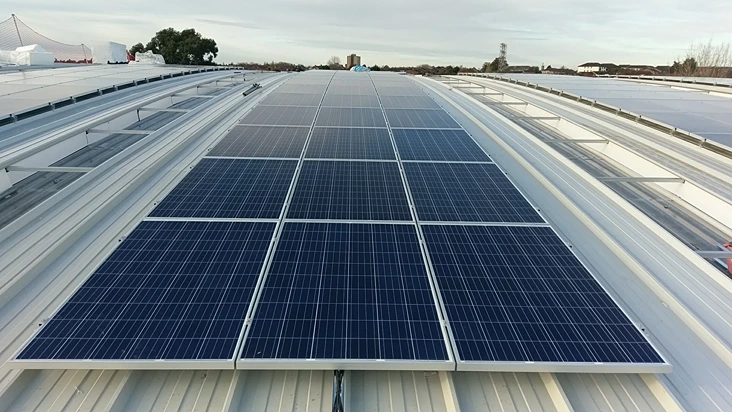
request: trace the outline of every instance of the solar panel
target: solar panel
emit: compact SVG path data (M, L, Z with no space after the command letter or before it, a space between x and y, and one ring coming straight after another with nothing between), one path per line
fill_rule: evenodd
M316 121L316 126L356 127L386 127L386 123L381 109L373 108L340 108L322 107Z
M663 359L550 227L520 227L440 225L423 225L423 232L456 347L458 362L535 362L665 364Z
M400 85L396 86L380 84L375 84L379 95L382 99L386 96L424 96L425 92L421 89L419 87L408 84Z
M144 221L137 227L43 327L15 359L84 361L89 360L232 360L244 321L275 227L275 223L223 222Z
M306 154L306 158L327 158L350 159L395 159L395 155L389 134L387 129L338 128L323 128L315 127L311 135Z
M386 360L439 361L443 368L451 365L414 225L324 223L301 223L287 222L284 227L243 345L241 356L244 360L339 360L340 366L350 360ZM409 365L416 370L421 368L417 365Z
M432 128L436 129L443 128L460 128L457 122L450 117L444 110L418 109L385 109L387 118L391 127L396 128L400 127L405 128Z
M149 215L152 217L236 218L268 218L275 219L279 217L297 165L297 160L233 159L202 159Z
M422 95L414 96L398 96L386 95L381 97L381 101L384 108L407 109L440 109L440 107L431 97Z
M329 91L323 99L322 107L366 107L379 108L380 106L378 97L374 95L340 94L336 94Z
M236 126L206 155L211 156L242 157L264 157L299 158L301 154L309 132L309 127L287 127L265 126Z
M272 93L275 94L291 93L294 94L310 94L322 96L325 91L327 86L327 81L322 84L300 84L288 82L277 87Z
M543 223L543 219L496 165L492 164L428 163L404 163L405 172L419 221L469 221L492 222Z
M376 96L376 91L373 85L369 82L361 85L357 85L349 82L347 85L340 85L336 82L335 84L332 83L328 88L327 93L332 94L364 95L369 96L367 95Z
M300 106L318 106L322 98L322 94L307 94L285 93L271 93L261 101L261 105L277 105Z
M394 129L393 134L400 156L402 160L460 161L474 161L487 162L492 161L485 153L464 130L424 129Z
M332 161L304 161L302 166L286 218L297 219L334 219L357 220L412 220L398 165L394 162Z
M257 106L248 114L240 120L240 124L255 125L288 125L311 126L317 112L317 107L280 106Z

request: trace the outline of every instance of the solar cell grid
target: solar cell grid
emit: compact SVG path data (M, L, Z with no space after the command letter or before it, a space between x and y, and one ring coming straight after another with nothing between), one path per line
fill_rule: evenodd
M424 96L425 92L417 86L389 86L377 85L378 94L382 97L387 96Z
M299 158L308 135L309 127L246 126L235 126L208 154L208 156L243 157L264 157Z
M322 94L306 94L284 93L271 93L261 101L260 105L277 105L300 106L318 106L322 98Z
M333 219L356 220L412 220L398 165L393 162L310 161L305 161L302 166L286 218L293 219Z
M306 158L358 159L395 159L395 155L389 134L387 129L338 128L323 128L315 127L311 135L306 154Z
M234 218L267 218L274 219L279 217L297 165L297 160L223 159L202 159L149 215L152 217Z
M294 94L313 94L322 96L326 89L328 83L321 85L291 84L288 82L277 87L273 92L273 94L291 93Z
M375 95L364 95L342 94L338 94L327 92L322 103L323 107L368 107L379 108L379 98Z
M362 86L351 85L345 86L347 85L340 86L331 84L328 88L328 93L339 94L375 96L376 92L372 84L369 83Z
M324 107L321 108L316 121L316 126L359 127L386 127L386 123L381 109L373 108L342 108Z
M327 223L300 223L288 222L282 232L249 329L245 338L241 358L246 359L267 359L408 360L447 361L448 354L414 226L400 225Z
M91 360L232 360L243 324L275 227L275 223L235 222L152 222L144 221L134 230L44 326L19 354L16 359Z
M310 126L317 113L317 107L280 106L258 106L240 120L240 124L259 125L291 125Z
M460 128L459 124L447 114L443 109L384 109L391 128L432 128L436 129L443 128Z
M521 227L438 225L424 225L423 233L457 349L460 361L505 362L655 363L665 363L651 345L554 232L549 227Z
M487 162L492 161L467 133L463 130L417 129L394 129L393 134L400 156L402 160L460 161L474 161Z
M440 107L430 96L382 96L381 101L384 108L409 109L440 109Z
M417 213L419 221L454 221L536 223L545 223L541 217L498 167L494 164L430 163L404 163L404 169Z

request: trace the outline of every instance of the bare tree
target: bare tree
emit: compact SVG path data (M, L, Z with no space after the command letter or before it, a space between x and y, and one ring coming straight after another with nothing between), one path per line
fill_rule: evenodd
M686 61L697 63L691 67L683 67L688 65L682 64L681 69L682 75L691 76L716 77L728 77L732 75L730 68L732 67L732 46L729 42L725 43L716 44L710 39L707 43L699 42L690 46L686 54Z
M327 64L330 68L331 69L338 69L342 68L341 61L339 57L335 55L334 55L328 60Z

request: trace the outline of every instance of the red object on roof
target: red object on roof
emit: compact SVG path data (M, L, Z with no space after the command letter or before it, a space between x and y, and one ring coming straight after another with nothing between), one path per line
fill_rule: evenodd
M732 275L732 258L726 258L725 260L727 264L729 274ZM732 241L729 242L722 245L722 246L726 248L731 251L732 251Z

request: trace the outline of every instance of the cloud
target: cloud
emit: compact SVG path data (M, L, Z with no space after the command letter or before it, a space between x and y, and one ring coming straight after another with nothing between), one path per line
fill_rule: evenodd
M732 2L725 0L698 0L691 3L685 0L616 0L612 2L596 2L584 0L527 0L510 4L502 0L452 0L448 2L432 0L269 0L264 2L249 0L177 0L173 8L168 2L150 2L146 0L127 0L114 4L92 0L4 0L0 6L0 17L13 11L34 29L52 38L69 43L87 42L91 39L107 39L130 44L148 41L156 31L166 27L195 28L205 36L215 38L221 51L218 62L281 60L308 64L323 63L333 54L344 56L353 52L360 54L367 63L397 65L426 63L477 66L496 57L500 42L508 43L508 61L514 64L547 64L572 66L590 60L613 61L617 63L664 64L681 54L692 42L714 38L719 41L732 41L732 32L727 19L732 13Z
M234 27L242 28L247 29L265 29L265 26L256 24L246 21L230 21L213 19L197 18L196 21L214 25Z

